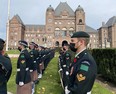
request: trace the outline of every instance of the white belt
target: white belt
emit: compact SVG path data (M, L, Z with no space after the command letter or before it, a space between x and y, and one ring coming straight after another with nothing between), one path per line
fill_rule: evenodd
M30 72L33 72L33 70L30 70Z
M91 90L90 92L87 92L87 94L91 94Z
M17 72L21 71L19 70L21 69L17 69Z
M46 55L43 55L44 58Z
M26 68L25 71L28 71L29 69L30 68ZM21 71L19 70L21 69L17 69L17 72Z
M36 61L33 62L36 63Z
M63 67L66 67L66 65L63 65Z
M30 69L28 68L24 69L27 71Z

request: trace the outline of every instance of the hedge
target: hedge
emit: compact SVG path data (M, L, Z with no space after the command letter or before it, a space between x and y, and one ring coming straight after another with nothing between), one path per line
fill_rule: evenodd
M102 74L102 76L108 80L110 80L116 83L116 49L93 49L91 52L97 64L98 69L98 73Z

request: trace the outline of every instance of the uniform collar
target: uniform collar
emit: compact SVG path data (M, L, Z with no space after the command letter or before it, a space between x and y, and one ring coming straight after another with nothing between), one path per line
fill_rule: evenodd
M27 49L23 49L22 51L21 49L21 53L26 50Z
M75 55L75 59L76 57L80 58L78 56L83 52L85 52L83 51L87 49L85 48L83 49Z

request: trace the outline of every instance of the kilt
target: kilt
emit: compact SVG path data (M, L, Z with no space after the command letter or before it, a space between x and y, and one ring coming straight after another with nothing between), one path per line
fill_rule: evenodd
M25 84L22 86L17 85L17 93L15 94L32 94L32 83L30 81L29 83Z
M44 63L43 62L39 64L40 69L43 70L44 68Z
M37 70L33 70L35 71L31 72L31 81L35 81L38 80L38 75Z

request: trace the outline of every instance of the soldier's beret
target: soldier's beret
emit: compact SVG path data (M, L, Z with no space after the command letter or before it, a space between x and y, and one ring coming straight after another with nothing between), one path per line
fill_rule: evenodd
M63 41L62 42L62 46L67 46L68 44L69 43L65 40Z
M6 42L4 40L0 38L0 44L4 44Z
M45 47L41 46L39 46L43 49L45 49Z
M29 44L35 46L35 43L34 42L30 42Z
M35 44L35 48L38 48L38 44Z
M28 43L26 41L22 40L21 39L18 43L24 46L28 47Z
M73 38L90 38L90 35L84 31L80 31L73 33L74 34L70 37Z

